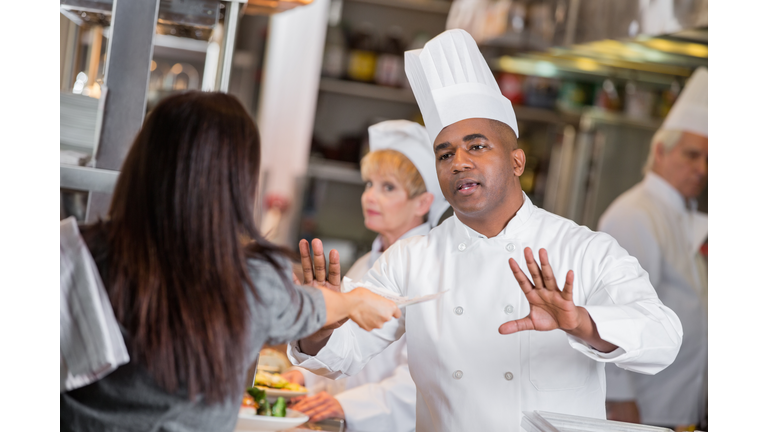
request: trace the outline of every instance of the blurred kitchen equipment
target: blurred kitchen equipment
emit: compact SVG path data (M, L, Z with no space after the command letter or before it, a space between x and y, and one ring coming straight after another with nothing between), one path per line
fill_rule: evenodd
M617 113L611 113L600 109L590 108L583 111L579 132L572 130L566 134L566 139L554 146L549 171L555 174L555 178L550 179L544 208L592 229L596 229L598 219L613 200L643 178L642 169L649 151L652 136L662 123L657 119L636 119Z
M85 220L92 221L104 216L110 202L112 177L116 177L133 139L140 128L147 110L147 91L155 39L168 34L171 39L193 39L197 42L211 40L218 22L223 18L224 26L219 25L221 36L209 45L208 58L202 79L194 66L182 63L173 66L170 73L160 78L164 85L179 89L199 88L201 83L212 83L209 89L227 92L233 62L236 31L241 14L248 5L250 14L265 11L272 13L309 3L313 0L277 0L266 2L239 0L157 0L136 2L132 1L94 0L60 0L60 13L77 26L84 25L93 30L92 53L88 70L90 75L85 74L76 81L74 91L101 98L94 102L76 98L72 95L62 95L62 121L61 134L62 150L78 150L67 146L76 146L91 154L94 168L77 167L62 163L60 167L60 187L87 192L89 196ZM101 33L106 27L110 29L104 64L104 84L97 80L100 55ZM63 61L62 88L66 90L72 77L75 60L70 58ZM65 43L67 55L76 56L76 49ZM75 40L78 32L69 31L67 40Z
M364 22L352 31L350 39L350 49L348 57L347 75L351 79L356 81L369 82L373 81L376 71L377 55L377 40L376 31L371 23Z
M381 52L378 58L376 66L375 79L376 84L385 86L396 87L401 87L405 77L403 51L404 53L403 30L397 26L391 26L385 34L381 48Z

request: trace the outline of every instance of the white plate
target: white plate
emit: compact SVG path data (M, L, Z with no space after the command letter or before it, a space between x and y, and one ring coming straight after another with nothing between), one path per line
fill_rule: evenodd
M309 420L308 416L295 410L287 409L286 413L286 417L276 417L256 415L255 408L249 407L241 407L238 416L238 420L236 425L235 432L258 431L279 431L293 428L303 424Z
M274 389L262 386L255 386L260 389L265 391L267 398L270 403L274 403L278 397L284 397L286 401L294 397L307 395L308 391L292 391L280 389Z

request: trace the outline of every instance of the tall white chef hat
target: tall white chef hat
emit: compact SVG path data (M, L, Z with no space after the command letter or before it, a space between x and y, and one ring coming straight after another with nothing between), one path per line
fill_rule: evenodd
M686 85L668 114L663 123L661 129L672 130L679 130L693 133L707 137L708 135L708 73L706 67L699 67L689 79Z
M496 120L506 124L518 135L518 128L515 114L510 101L502 95L495 78L473 39L466 31L459 29L446 30L425 44L424 49L405 51L405 70L424 120L432 144L443 128L459 121L471 118L484 118Z
M370 152L387 149L396 150L408 158L414 165L424 181L427 191L435 196L428 215L428 221L432 227L436 226L443 213L448 209L449 205L442 193L438 180L435 165L435 155L425 127L413 122L405 120L388 120L368 127Z

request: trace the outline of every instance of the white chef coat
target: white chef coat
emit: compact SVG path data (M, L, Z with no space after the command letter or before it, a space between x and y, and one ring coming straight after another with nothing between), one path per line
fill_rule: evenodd
M479 234L452 216L425 236L417 236L397 242L386 251L362 280L411 298L447 290L438 300L406 307L400 319L388 321L382 328L368 333L346 324L335 331L324 348L314 357L301 353L295 342L289 346L289 357L293 363L332 378L356 374L371 358L408 331L409 366L417 388L416 431L520 431L522 412L536 409L605 419L605 389L604 362L616 362L636 372L655 374L673 361L681 342L682 328L675 314L660 302L643 269L609 235L592 231L536 207L524 195L524 204L500 234L491 239ZM530 308L507 262L514 257L528 275L523 253L524 247L546 248L558 282L563 283L568 270L575 270L574 303L587 308L602 338L620 347L611 353L601 353L560 330L545 332L528 331L502 336L497 329L505 322L527 316Z
M663 303L674 311L681 321L685 335L679 354L673 364L655 376L637 375L615 367L607 368L608 400L636 400L642 422L647 424L670 425L694 424L701 420L704 400L706 392L705 383L707 367L707 317L705 300L707 289L706 271L702 272L703 262L698 251L707 235L707 215L686 208L685 199L676 189L658 175L651 172L645 175L644 180L617 198L606 211L599 222L599 229L613 236L648 272L651 282Z
M390 345L382 352L370 360L362 370L351 377L334 380L316 375L302 368L295 368L301 371L305 379L305 385L313 394L324 390L335 396L344 410L347 429L353 432L407 432L415 430L416 404L416 387L410 375L408 363L406 338L402 337ZM371 252L358 259L345 276L355 281L360 280L372 267L375 262L382 254L382 241L380 235L374 240ZM425 222L405 233L400 239L429 234L430 225Z

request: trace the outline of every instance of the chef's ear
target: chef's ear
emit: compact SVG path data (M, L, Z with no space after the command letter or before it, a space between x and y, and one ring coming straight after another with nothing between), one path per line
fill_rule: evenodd
M523 150L519 148L517 148L512 151L512 159L513 169L515 176L520 177L523 173L525 168L526 160L526 156Z
M434 195L429 192L425 192L420 195L416 197L417 203L416 211L418 216L422 217L426 215L429 211L432 204L434 200Z

